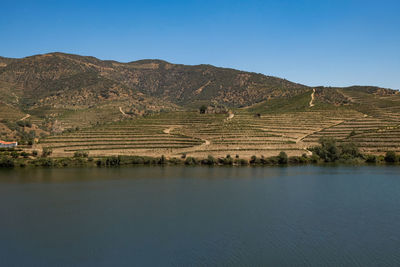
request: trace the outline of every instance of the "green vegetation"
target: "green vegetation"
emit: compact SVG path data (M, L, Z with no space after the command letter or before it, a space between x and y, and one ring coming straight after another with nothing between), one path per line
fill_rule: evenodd
M79 150L75 152L74 155L75 158L88 158L89 154L89 152L84 150Z
M334 162L341 161L345 162L354 160L359 159L363 160L365 156L361 154L357 146L353 143L343 143L337 146L337 141L332 138L321 138L319 142L321 144L312 148L311 147L311 151L322 160L325 162Z
M52 148L47 147L43 147L42 152L42 157L47 157L51 155L53 151Z
M384 159L386 162L391 163L395 163L399 161L399 158L394 151L388 151L385 156Z

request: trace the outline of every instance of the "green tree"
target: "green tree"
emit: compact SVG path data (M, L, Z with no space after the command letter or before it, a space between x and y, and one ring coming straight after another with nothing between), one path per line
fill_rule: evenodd
M388 151L385 156L384 160L389 163L393 163L397 161L397 157L395 152L393 151Z
M282 152L279 153L278 158L278 163L281 164L287 164L288 162L288 155L286 153L282 151Z
M322 138L319 140L320 146L315 147L312 149L314 153L320 157L320 158L326 162L333 162L339 159L340 155L340 152L336 144L336 140L332 138Z
M52 152L52 148L47 147L43 147L42 152L42 157L46 157L51 155L53 151Z
M205 105L203 105L199 108L200 114L205 114L206 110L207 110L207 106Z

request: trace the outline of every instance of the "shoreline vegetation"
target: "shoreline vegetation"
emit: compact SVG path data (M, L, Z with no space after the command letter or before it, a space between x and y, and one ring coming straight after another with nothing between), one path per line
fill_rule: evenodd
M362 154L354 143L338 144L334 138L323 138L319 140L319 145L308 149L312 152L312 155L303 154L302 156L289 156L283 151L276 156L269 157L259 156L253 156L249 159L240 158L239 155L227 155L223 157L216 158L210 155L206 158L198 158L187 156L184 154L179 158L166 158L163 154L159 157L139 156L120 156L90 157L89 152L83 150L75 152L73 157L56 158L51 157L52 151L50 148L44 148L40 156L37 150L29 153L17 148L0 148L0 168L29 167L54 167L58 168L67 167L112 167L136 165L167 165L206 166L290 166L312 164L336 164L369 165L373 164L380 165L386 164L393 165L400 165L400 156L393 151L389 151L384 155L380 155Z

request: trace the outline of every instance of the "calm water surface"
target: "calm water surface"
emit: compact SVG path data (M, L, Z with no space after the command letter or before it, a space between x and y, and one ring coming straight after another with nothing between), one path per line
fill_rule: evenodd
M147 167L108 169L52 169L0 170L0 266L295 266L400 266L400 167L308 167L264 168Z

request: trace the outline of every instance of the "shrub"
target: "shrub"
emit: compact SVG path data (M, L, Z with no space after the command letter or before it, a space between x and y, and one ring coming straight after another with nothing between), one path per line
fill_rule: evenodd
M301 157L296 156L292 156L288 158L288 163L293 164L297 164L301 163Z
M113 157L107 157L106 160L106 166L119 166L120 164L120 158L115 156L111 156Z
M397 161L397 157L395 152L393 151L388 151L385 156L384 159L385 161L389 163L393 163Z
M313 147L312 151L317 155L323 160L326 162L333 162L339 159L340 153L340 152L336 144L336 140L332 138L322 138L319 140L320 146Z
M287 164L288 162L288 155L286 153L282 151L282 152L279 153L278 158L278 163L281 164Z
M248 165L249 163L247 160L243 159L236 158L234 162L236 165L243 166Z
M353 143L344 143L339 146L340 150L340 157L343 158L347 159L351 158L362 157L362 156L357 146Z
M187 157L185 161L185 165L196 165L198 163L196 159L193 157Z
M46 157L51 155L52 153L52 148L47 147L43 147L42 152L42 157Z
M320 161L320 157L317 155L313 153L310 158L310 161L313 163L318 163Z
M38 151L37 150L33 150L32 152L32 156L36 156L35 157L38 155Z
M21 156L25 158L28 158L29 156L30 155L26 152L24 151L20 153Z
M271 156L273 157L268 157L266 158L262 157L261 160L264 165L275 165L279 164L279 157L277 156Z
M87 158L89 156L89 152L84 150L79 150L75 152L74 155L75 158Z
M158 163L158 164L162 164L162 165L167 163L167 161L164 155L162 155L159 160Z
M206 105L202 105L199 109L200 114L205 114L207 109L207 106Z
M218 159L218 163L224 165L233 165L233 161L234 163L233 159L229 156L231 155L229 155L228 154L226 158L222 158Z
M48 158L40 158L42 159L37 159L31 162L35 165L38 166L46 167L50 167L54 166L54 161L52 159Z
M213 165L217 164L217 160L212 156L210 155L206 158L208 159L204 159L200 162L204 165Z
M169 160L170 165L171 164L177 165L183 162L179 159L175 157L171 158Z
M348 136L348 138L351 137L355 136L356 134L355 130L352 130Z
M366 159L365 161L368 163L376 163L378 160L377 156L373 155L368 155L367 154Z
M15 165L14 160L8 157L0 157L0 167L9 168L13 168Z

